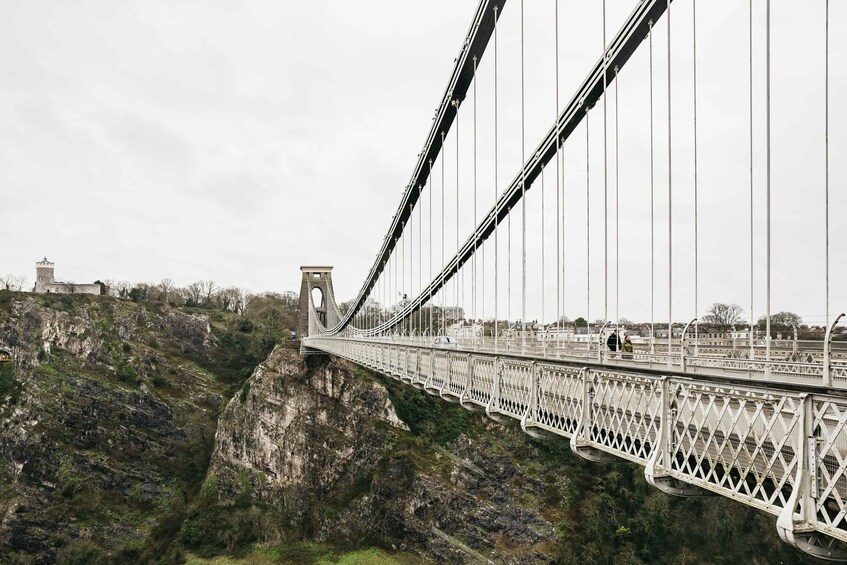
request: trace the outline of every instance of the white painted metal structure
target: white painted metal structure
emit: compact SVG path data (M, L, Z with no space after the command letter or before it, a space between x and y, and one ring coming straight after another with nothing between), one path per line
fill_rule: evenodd
M678 495L721 494L777 516L777 525L781 538L818 557L847 560L847 475L847 399L842 395L793 390L789 387L693 376L641 367L534 358L522 355L482 351L440 350L414 341L329 337L311 337L304 340L306 346L342 357L471 409L484 410L490 417L516 419L527 433L548 432L568 438L574 452L598 462L622 459L644 465L647 480L662 491Z
M668 177L668 312L666 337L658 340L654 315L653 190L653 28L664 16L668 37L667 60L671 61L671 0L633 0L634 8L617 33L607 43L603 0L603 52L565 105L560 108L558 90L558 4L556 0L556 120L532 151L526 151L523 135L524 88L523 5L521 1L521 168L506 187L498 187L497 24L507 0L481 0L410 181L361 290L345 312L340 311L329 286L327 300L337 323L323 325L309 294L309 321L300 328L302 352L324 352L342 357L497 419L515 418L529 435L552 434L567 437L574 452L597 462L627 460L644 465L647 481L667 493L685 496L718 493L777 516L778 533L786 541L817 557L847 562L847 346L831 343L840 315L830 324L829 291L829 202L826 198L826 336L819 342L798 342L795 326L794 339L774 339L771 330L770 185L768 181L765 339L752 338L754 319L746 339L702 339L696 316L682 329L673 316L672 187ZM564 178L559 171L565 144L577 128L586 127L586 264L576 267L580 277L589 270L591 249L588 117L592 111L604 113L603 142L606 147L606 90L614 82L616 121L618 74L642 43L649 45L651 198L651 314L649 338L633 344L633 352L609 351L603 330L618 327L609 317L608 210L602 232L605 265L604 289L595 292L586 275L585 316L589 317L592 293L604 294L603 329L585 336L562 324L535 333L526 319L526 193L538 179L544 208L544 165L556 169L556 318L562 319L565 272ZM461 242L457 218L455 255L445 255L444 143L471 88L473 97L474 230ZM477 221L476 134L476 72L490 39L494 46L494 199L492 208ZM498 225L506 221L510 231L511 211L519 211L521 253L514 258L521 271L520 322L497 308L504 285L510 312L512 272L505 285L499 279ZM475 323L483 319L482 333L458 338L458 349L434 348L433 337L444 334L447 310L457 319L463 308ZM432 240L424 260L422 226L428 221L427 238L433 239L433 164L441 168L440 261L433 266ZM485 246L493 238L493 319L477 314L477 289L485 297ZM667 68L668 171L672 169L671 67ZM750 82L751 180L753 175L752 6L750 2ZM458 279L467 273L473 282L470 300L460 304ZM753 205L751 184L750 227L750 299L753 312ZM695 195L694 296L698 297L697 250L697 200ZM459 216L459 153L456 133L455 216ZM767 0L767 70L770 77L770 4ZM447 306L442 295L452 280L455 305ZM483 277L477 282L477 255L481 255ZM696 16L692 17L695 64L696 69ZM543 226L541 288L545 282ZM829 14L826 8L827 74ZM770 83L768 78L767 107L770 118ZM511 240L505 258L512 261ZM608 186L603 178L604 204Z

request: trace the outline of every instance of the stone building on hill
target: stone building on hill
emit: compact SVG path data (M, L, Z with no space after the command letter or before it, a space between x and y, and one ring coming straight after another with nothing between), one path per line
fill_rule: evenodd
M55 263L51 262L45 257L43 260L36 263L36 281L32 292L39 293L78 294L84 294L101 295L101 285L96 283L94 284L80 284L64 282L57 282L54 277L54 269Z

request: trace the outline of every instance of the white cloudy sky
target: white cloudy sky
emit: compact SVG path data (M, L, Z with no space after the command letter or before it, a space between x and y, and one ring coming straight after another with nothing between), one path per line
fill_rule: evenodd
M168 276L183 285L204 278L257 290L298 290L301 264L332 264L339 299L354 296L368 270L409 177L476 5L475 1L182 1L178 2L81 0L76 2L6 0L0 4L0 184L4 207L0 272L34 276L34 262L45 255L57 262L57 276L69 280L119 279L154 282ZM792 310L815 322L823 316L823 0L799 7L774 2L773 159L773 308ZM699 313L713 301L736 302L749 311L747 1L721 0L698 5L700 248ZM620 306L615 302L615 225L610 226L610 317L647 318L650 313L648 56L644 45L620 75ZM693 315L691 0L673 4L674 196L674 318ZM526 5L526 153L535 146L555 114L553 0L527 0ZM585 131L582 127L565 149L566 251L565 314L585 315ZM520 164L520 1L508 2L500 26L500 189L511 179ZM664 19L655 30L656 317L667 316L667 59ZM600 4L560 0L560 99L564 105L602 48ZM832 311L846 308L844 237L847 119L842 106L831 105ZM764 312L764 0L755 0L754 31L756 226L756 315ZM591 318L603 316L602 114L599 108L591 114ZM479 71L478 178L480 215L493 201L493 57L487 52ZM831 97L837 102L846 90L847 7L832 2ZM471 103L464 103L460 129L461 238L471 227L472 146ZM554 265L555 176L546 175L546 269ZM610 38L634 5L634 0L608 0L607 30ZM540 279L540 230L529 224L528 279ZM614 193L614 103L609 98L609 191ZM541 283L530 283L527 318L541 318ZM455 191L455 141L450 136L446 163L448 195ZM544 291L546 319L555 315L555 275L548 275ZM513 268L512 318L520 311L520 269ZM540 190L532 188L526 214L540 222ZM455 249L455 213L447 212L447 256ZM513 261L518 265L520 240L514 240Z

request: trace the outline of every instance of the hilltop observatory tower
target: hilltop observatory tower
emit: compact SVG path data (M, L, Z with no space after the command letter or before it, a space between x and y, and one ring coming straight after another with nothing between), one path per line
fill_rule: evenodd
M32 292L39 293L76 294L82 294L101 295L101 287L99 283L89 284L81 284L65 282L56 282L54 273L55 263L50 261L45 256L44 259L36 263L36 281Z
M36 274L35 293L43 293L47 292L47 285L51 285L55 283L54 272L55 263L49 261L45 256L43 260L36 263Z

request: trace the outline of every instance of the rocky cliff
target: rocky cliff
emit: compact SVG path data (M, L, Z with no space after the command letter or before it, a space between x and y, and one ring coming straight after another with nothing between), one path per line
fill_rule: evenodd
M259 367L240 394L230 401L220 418L207 486L217 511L238 512L238 508L261 508L264 515L273 514L282 526L269 538L266 525L262 533L243 540L274 542L288 539L314 540L338 546L377 546L441 563L663 563L807 562L802 555L779 541L771 517L724 499L674 499L646 485L641 467L624 463L604 466L586 462L573 455L562 438L535 440L520 432L517 424L500 424L395 381L330 358L301 359L295 353L278 349ZM200 552L213 537L189 539ZM193 527L210 526L195 514ZM205 547L207 555L227 548Z
M557 535L544 506L535 504L549 488L564 489L567 478L552 476L546 480L520 474L503 448L464 436L447 450L432 442L419 441L397 414L387 388L370 375L341 361L320 358L302 359L294 352L277 348L248 381L249 391L232 399L220 418L210 472L220 499L235 499L247 490L253 498L282 510L289 522L288 528L315 540L340 545L363 544L385 545L451 563L480 559L482 555L499 562L534 563L553 559ZM495 425L480 421L483 427Z
M222 349L207 315L189 313L158 305L143 305L102 297L32 295L0 293L0 348L13 352L16 361L0 367L0 549L1 562L82 562L142 560L160 554L181 525L184 506L203 481L219 412L232 393L232 384L215 371L213 360Z

